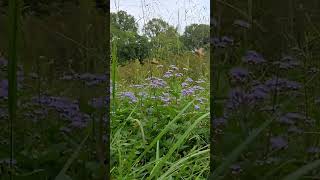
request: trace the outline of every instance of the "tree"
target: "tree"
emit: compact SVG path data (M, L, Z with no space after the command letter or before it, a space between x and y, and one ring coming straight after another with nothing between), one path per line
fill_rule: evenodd
M191 50L196 49L202 47L206 45L210 37L210 26L205 24L192 24L188 26L187 26L182 37L182 40L185 46L188 50Z
M176 29L174 28L168 28L166 31L160 32L154 37L151 39L152 49L153 56L156 56L162 58L167 58L171 55L173 54L177 54L182 46L183 45L181 41L180 42L180 37Z
M130 60L137 59L141 61L147 57L149 53L149 47L148 37L139 35L137 31L138 28L136 23L134 17L128 14L124 11L120 11L116 13L111 13L111 41L116 41L118 59L120 63L123 63Z
M148 22L143 28L144 31L147 37L152 38L160 34L160 33L164 33L169 30L172 31L177 31L174 27L169 25L168 23L161 19L157 18L154 18L149 21Z
M137 33L138 26L136 22L135 23L135 18L131 15L127 14L127 12L125 11L119 11L116 13L112 13L110 14L111 18L111 25L112 25L116 28L122 31L129 31Z

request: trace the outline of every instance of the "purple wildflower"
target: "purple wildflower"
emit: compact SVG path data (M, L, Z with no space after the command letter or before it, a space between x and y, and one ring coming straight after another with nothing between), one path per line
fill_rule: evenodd
M241 166L238 164L233 164L233 166L232 164L230 168L232 173L233 174L239 174L242 170Z
M233 79L238 82L244 82L247 78L249 73L248 73L247 69L246 69L239 67L234 67L236 68L232 68L230 71L230 74Z
M160 96L160 100L167 105L169 104L171 99L169 94L167 93L161 93L164 95Z
M180 85L183 87L189 86L188 85L188 83L184 82Z
M218 118L214 118L213 121L213 126L216 127L222 126L226 125L227 121L228 120L224 117L220 117Z
M191 83L193 82L193 79L192 78L188 78L184 81Z
M258 84L258 85L253 86L251 90L250 91L250 95L249 93L250 98L251 98L255 100L262 100L267 98L268 96L269 90L266 86L262 84Z
M192 88L186 88L188 89L183 89L181 92L182 95L184 96L188 96L193 94L194 93L194 89Z
M308 148L307 147L307 152L311 154L313 154L320 153L320 148L318 147L312 146Z
M162 88L167 86L167 83L162 79L154 77L150 77L152 78L148 78L146 79L150 81L150 84L149 85L153 88Z
M303 86L299 83L294 81L291 81L286 79L278 78L278 79L274 77L275 78L270 79L265 82L265 85L271 90L272 90L276 89L281 91L282 90L297 90L301 88Z
M233 44L234 40L232 38L227 36L223 36L221 39L222 41L226 43Z
M274 149L281 149L286 148L288 147L288 143L286 139L281 136L276 136L278 137L273 137L270 139L271 147Z
M194 108L196 110L200 110L200 106L199 105L195 105Z
M6 67L8 63L8 61L6 59L0 57L0 68L1 66Z
M124 97L131 99L130 100L130 102L134 103L137 102L137 99L135 95L133 94L135 93L129 92L123 92L121 95L121 97L125 98Z
M291 126L288 128L288 132L291 133L295 133L300 134L304 131L295 126Z
M174 65L170 65L169 67L173 70L179 70L179 68Z
M168 78L172 77L173 76L172 71L169 71L165 72L165 73L163 77Z
M233 89L232 89L229 94L229 98L226 105L227 108L233 110L238 108L243 105L251 105L253 102L252 98L246 93L241 89L237 88Z
M215 37L211 39L212 44L214 47L221 48L226 48L227 46L227 42L219 40L221 39L217 37Z
M0 99L3 98L3 99L7 99L8 95L8 80L6 79L2 80L0 82Z
M258 64L266 62L264 61L266 60L262 57L263 56L255 51L251 50L249 50L249 52L248 50L243 58L242 58L245 63L252 64Z
M70 125L79 124L75 127L83 127L86 126L90 119L90 116L84 113L80 112L79 104L78 101L73 100L63 97L43 96L39 97L34 97L32 98L32 102L40 104L40 105L50 107L48 108L54 109L59 113L60 117L67 119L71 121ZM80 126L79 123L83 124Z

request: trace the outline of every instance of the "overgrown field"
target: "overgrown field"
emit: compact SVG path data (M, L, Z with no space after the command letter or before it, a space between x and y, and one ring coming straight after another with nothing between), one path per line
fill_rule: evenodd
M113 70L116 72L115 88L110 91L114 97L111 101L114 108L111 112L112 114L111 131L111 161L112 167L111 174L116 179L151 179L152 177L158 179L206 179L209 172L209 70L208 66L209 62L209 56L201 58L197 57L193 54L186 54L179 56L174 56L170 60L176 64L169 63L169 60L161 60L159 65L148 63L142 65L138 62L132 62Z

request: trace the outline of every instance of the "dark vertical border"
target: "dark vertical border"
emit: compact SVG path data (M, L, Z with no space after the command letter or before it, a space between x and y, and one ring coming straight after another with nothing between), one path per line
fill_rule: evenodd
M110 80L107 80L107 86L106 90L107 96L107 101L106 108L107 106L106 119L106 163L105 161L106 167L106 178L104 178L108 180L111 179L110 176L110 131L110 120L111 122L110 115ZM106 73L107 79L110 79L110 0L106 0L106 56Z
M216 22L214 17L215 17L214 13L216 10L216 0L212 0L211 2L210 0L210 175L211 175L214 169L214 150L214 129L213 125L214 113L214 90L215 88L214 81L215 75L214 77L215 69L215 61L213 55L214 51L212 43L212 39L214 36L214 27Z

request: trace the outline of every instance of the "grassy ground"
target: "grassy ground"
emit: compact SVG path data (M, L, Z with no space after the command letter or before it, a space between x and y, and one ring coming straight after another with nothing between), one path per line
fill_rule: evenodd
M184 55L170 58L171 63L167 60L161 60L159 65L148 63L142 66L137 62L129 63L116 69L116 89L111 89L116 95L112 101L116 108L112 111L111 134L111 160L112 168L111 173L114 179L150 179L154 178L159 179L204 179L208 176L209 170L209 103L208 56L201 59L192 54L186 54Z

